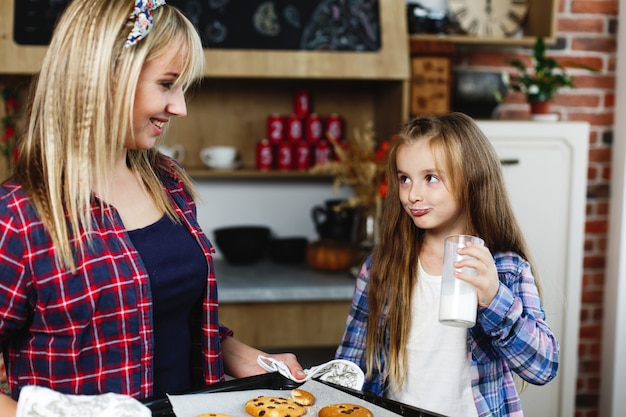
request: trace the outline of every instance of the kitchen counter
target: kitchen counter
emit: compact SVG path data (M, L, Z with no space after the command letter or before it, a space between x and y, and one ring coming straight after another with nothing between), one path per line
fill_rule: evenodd
M232 265L221 259L213 259L218 283L219 304L251 302L259 303L268 302L288 302L329 300L351 300L354 292L355 279L348 272L334 273L321 272L313 270L305 263L290 265L277 264L267 261L245 266Z
M229 264L223 259L215 259L214 264L218 285L220 322L235 331L236 337L243 342L261 349L338 346L345 328L345 322L350 309L355 280L348 272L336 273L325 273L312 270L306 263L294 265L282 265L267 261L245 266L237 266Z

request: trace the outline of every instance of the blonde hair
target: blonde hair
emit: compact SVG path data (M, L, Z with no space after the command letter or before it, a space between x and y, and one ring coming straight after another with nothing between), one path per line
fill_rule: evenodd
M58 22L38 76L33 81L25 134L21 142L14 175L30 196L50 235L62 264L72 269L76 268L72 248L86 244L79 235L93 226L90 211L94 189L106 189L108 173L124 148L125 139L131 132L134 97L139 76L145 63L178 47L185 55L185 65L176 82L185 91L203 76L204 56L200 39L194 27L175 7L164 5L153 11L154 24L150 33L137 44L128 48L122 47L135 22L128 18L134 6L133 0L115 0L103 1L75 0L70 3ZM155 149L147 151L127 150L127 162L163 211L173 218L175 212L153 168L160 158ZM192 180L176 166L175 172L195 196Z
M393 142L388 153L387 172L389 183L388 196L385 200L381 222L380 242L373 254L368 291L369 314L366 347L368 375L375 369L381 370L383 359L387 365L386 378L392 391L402 386L406 376L405 358L410 326L412 293L418 277L417 265L425 230L417 228L405 211L398 197L399 185L396 157L399 147L420 140L427 140L435 161L450 175L451 191L460 202L466 229L463 233L481 236L492 253L503 251L512 251L531 262L525 241L515 217L508 198L498 158L491 144L471 118L461 113L452 113L418 118L408 122ZM387 340L389 344L389 351L383 349Z

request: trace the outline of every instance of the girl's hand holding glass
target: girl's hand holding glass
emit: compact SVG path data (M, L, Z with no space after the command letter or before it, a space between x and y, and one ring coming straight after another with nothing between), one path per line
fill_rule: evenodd
M497 294L500 284L496 267L491 253L487 247L469 242L465 247L458 249L458 254L473 257L463 259L455 263L455 277L471 284L476 288L479 306L484 307L489 306ZM461 268L472 268L476 271L476 275L465 274L461 272Z

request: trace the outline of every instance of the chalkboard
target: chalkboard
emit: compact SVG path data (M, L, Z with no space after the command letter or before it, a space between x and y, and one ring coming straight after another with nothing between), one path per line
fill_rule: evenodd
M170 0L167 2L180 8L199 30L205 48L284 50L371 51L380 50L380 25L379 0Z
M170 0L166 2L179 8L197 27L205 48L235 49L357 51L376 51L380 49L380 27L379 0ZM70 0L14 0L14 39L18 44L45 45L49 43L55 22Z
M17 44L30 45L45 45L49 44L54 27L58 18L70 2L70 0L14 0L13 38Z

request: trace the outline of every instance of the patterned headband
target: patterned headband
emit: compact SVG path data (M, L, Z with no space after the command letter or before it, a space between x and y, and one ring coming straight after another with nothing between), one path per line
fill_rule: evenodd
M127 38L124 47L127 48L137 43L147 35L152 28L153 22L152 11L165 4L165 0L135 0L134 10L128 18L135 21L134 26Z

